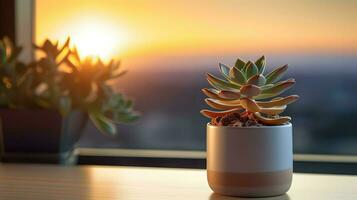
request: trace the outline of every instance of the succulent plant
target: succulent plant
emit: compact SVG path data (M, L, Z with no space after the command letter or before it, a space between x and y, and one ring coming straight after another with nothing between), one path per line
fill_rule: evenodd
M18 61L17 58L23 48L15 46L12 42L8 37L4 37L0 42L0 101L0 105L6 105L9 107L13 107L20 104L23 105L30 106L32 97L31 90L31 80L28 75L30 71L24 63Z
M138 114L132 110L133 102L127 99L121 94L114 90L110 82L123 75L126 72L120 69L120 62L113 60L106 64L98 58L93 58L89 57L81 59L75 47L70 48L70 39L68 38L64 45L59 45L58 42L52 42L48 39L40 46L35 45L36 49L41 52L41 56L36 60L28 64L21 63L16 59L22 48L14 47L10 40L6 38L0 41L0 106L12 108L23 108L34 109L38 108L58 110L64 116L75 110L80 110L87 113L94 124L102 133L115 134L117 130L114 124L116 122L128 123L134 121L138 118Z
M70 69L71 73L65 73L61 85L66 91L66 92L71 99L73 106L77 107L81 107L88 111L89 117L97 128L103 132L115 133L116 129L113 122L129 123L138 119L139 115L135 112L133 112L133 101L125 98L123 95L115 91L112 86L111 81L115 80L125 74L126 71L120 69L120 62L113 60L106 64L99 59L94 60L91 56L81 60L76 49L77 48L72 48L70 56L67 57L65 62Z
M209 106L220 111L201 110L202 114L211 119L212 125L233 126L241 126L264 125L270 126L275 125L279 125L290 122L291 118L287 116L279 116L286 109L287 105L295 101L299 98L296 94L285 97L276 97L295 85L295 79L280 80L288 69L288 65L284 65L275 69L269 73L265 74L266 66L266 58L263 56L254 62L250 61L246 62L238 58L232 68L220 63L219 68L224 80L207 73L207 80L213 88L205 88L201 90L208 98L204 100Z

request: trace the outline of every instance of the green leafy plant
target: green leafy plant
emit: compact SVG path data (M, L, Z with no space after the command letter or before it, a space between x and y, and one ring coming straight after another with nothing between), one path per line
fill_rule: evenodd
M10 40L6 37L0 41L0 101L0 105L6 105L10 108L18 106L16 105L31 106L32 101L31 100L33 93L29 92L31 89L31 80L29 76L29 70L25 64L16 60L21 51L21 47L16 47Z
M287 116L279 116L286 109L287 105L295 101L299 98L296 94L285 97L276 97L295 85L295 79L280 80L288 69L288 65L279 67L269 73L265 74L266 64L266 58L263 56L254 62L250 61L246 62L238 58L233 67L229 67L223 64L219 64L220 71L224 79L221 79L207 73L207 80L213 88L206 88L202 89L203 93L209 97L204 100L209 106L220 111L200 110L203 115L211 119L211 124L221 126L243 126L266 125L280 125L288 122L292 119Z
M4 38L0 43L0 77L1 81L0 88L1 93L0 98L0 104L2 107L36 109L40 108L58 110L64 117L74 110L79 110L88 113L89 117L97 128L104 133L115 135L117 131L114 123L129 123L138 119L138 114L132 110L133 102L127 99L121 94L114 90L111 83L126 72L120 69L120 62L115 60L105 63L101 59L89 57L81 59L75 47L70 48L70 41L69 37L63 46L59 45L57 41L54 43L47 39L41 46L35 46L40 55L38 59L28 64L21 63L16 59L21 51L21 47L15 47L8 38Z

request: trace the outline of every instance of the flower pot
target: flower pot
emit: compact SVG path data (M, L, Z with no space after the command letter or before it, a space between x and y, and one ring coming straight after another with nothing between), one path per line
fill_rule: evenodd
M222 195L248 197L260 197L275 196L285 194L291 186L292 178L293 159L292 144L292 126L290 123L285 125L277 126L245 127L230 127L207 125L207 176L209 185L214 192Z
M0 144L2 149L1 158L3 162L29 162L52 163L66 163L70 160L73 160L73 151L74 145L78 140L85 125L87 118L85 114L79 111L71 112L67 117L62 117L58 112L51 110L40 110L12 109L1 109L0 112L1 121L0 128Z

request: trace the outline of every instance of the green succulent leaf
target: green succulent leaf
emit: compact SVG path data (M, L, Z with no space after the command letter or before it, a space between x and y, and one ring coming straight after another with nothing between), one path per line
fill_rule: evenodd
M246 64L244 61L239 58L238 57L235 63L234 67L241 71L242 71L242 70Z
M249 62L248 66L247 64L245 71L246 70L245 72L246 76L248 79L253 76L259 73L259 71L257 67L254 63L250 62Z
M260 74L263 74L265 70L266 64L266 60L264 55L258 59L255 63L255 64L258 68Z
M238 69L234 67L232 67L229 72L229 76L230 80L236 83L241 85L246 83L247 81L244 74Z
M224 89L229 90L231 88L236 89L240 89L240 86L236 84L227 82L212 75L208 73L207 74L207 79L212 86L217 88L218 89L223 90L221 89L226 90Z
M255 97L255 99L260 99L271 98L277 96L281 94L292 87L295 83L295 81L294 79L290 79L286 81L282 81L277 83L272 87L267 89L262 90L261 94Z
M266 84L260 87L263 91L264 90L268 89L274 86L274 84Z
M260 94L256 96L253 97L254 100L261 100L275 97L279 94L272 93L268 93L270 94Z
M119 123L131 123L137 121L139 119L140 115L136 113L132 112L117 112L119 113L115 113L114 118L115 121Z
M265 77L261 74L257 74L253 76L246 82L249 84L251 84L259 86L264 86L266 82L266 81Z
M230 68L227 66L221 63L219 63L219 66L221 74L227 79L229 80L229 74Z
M246 62L244 66L241 70L246 76L246 70L248 65L250 65L251 61L247 61L249 62Z
M98 112L90 112L89 115L90 118L93 123L98 130L105 134L112 135L116 135L117 131L115 126L113 122L108 118L106 117L102 114Z
M267 82L266 80L267 84L274 83L280 80L284 75L288 68L288 65L283 65L285 66L282 66L274 70L267 75L266 76Z

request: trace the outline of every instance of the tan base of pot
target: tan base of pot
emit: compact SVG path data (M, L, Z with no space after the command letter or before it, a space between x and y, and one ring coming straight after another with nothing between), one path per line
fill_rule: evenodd
M214 192L219 194L231 196L252 197L261 197L276 196L284 194L287 192L291 185L292 179L292 170L288 170L272 172L248 173L240 173L220 172L209 170L207 172L208 181L209 185Z

